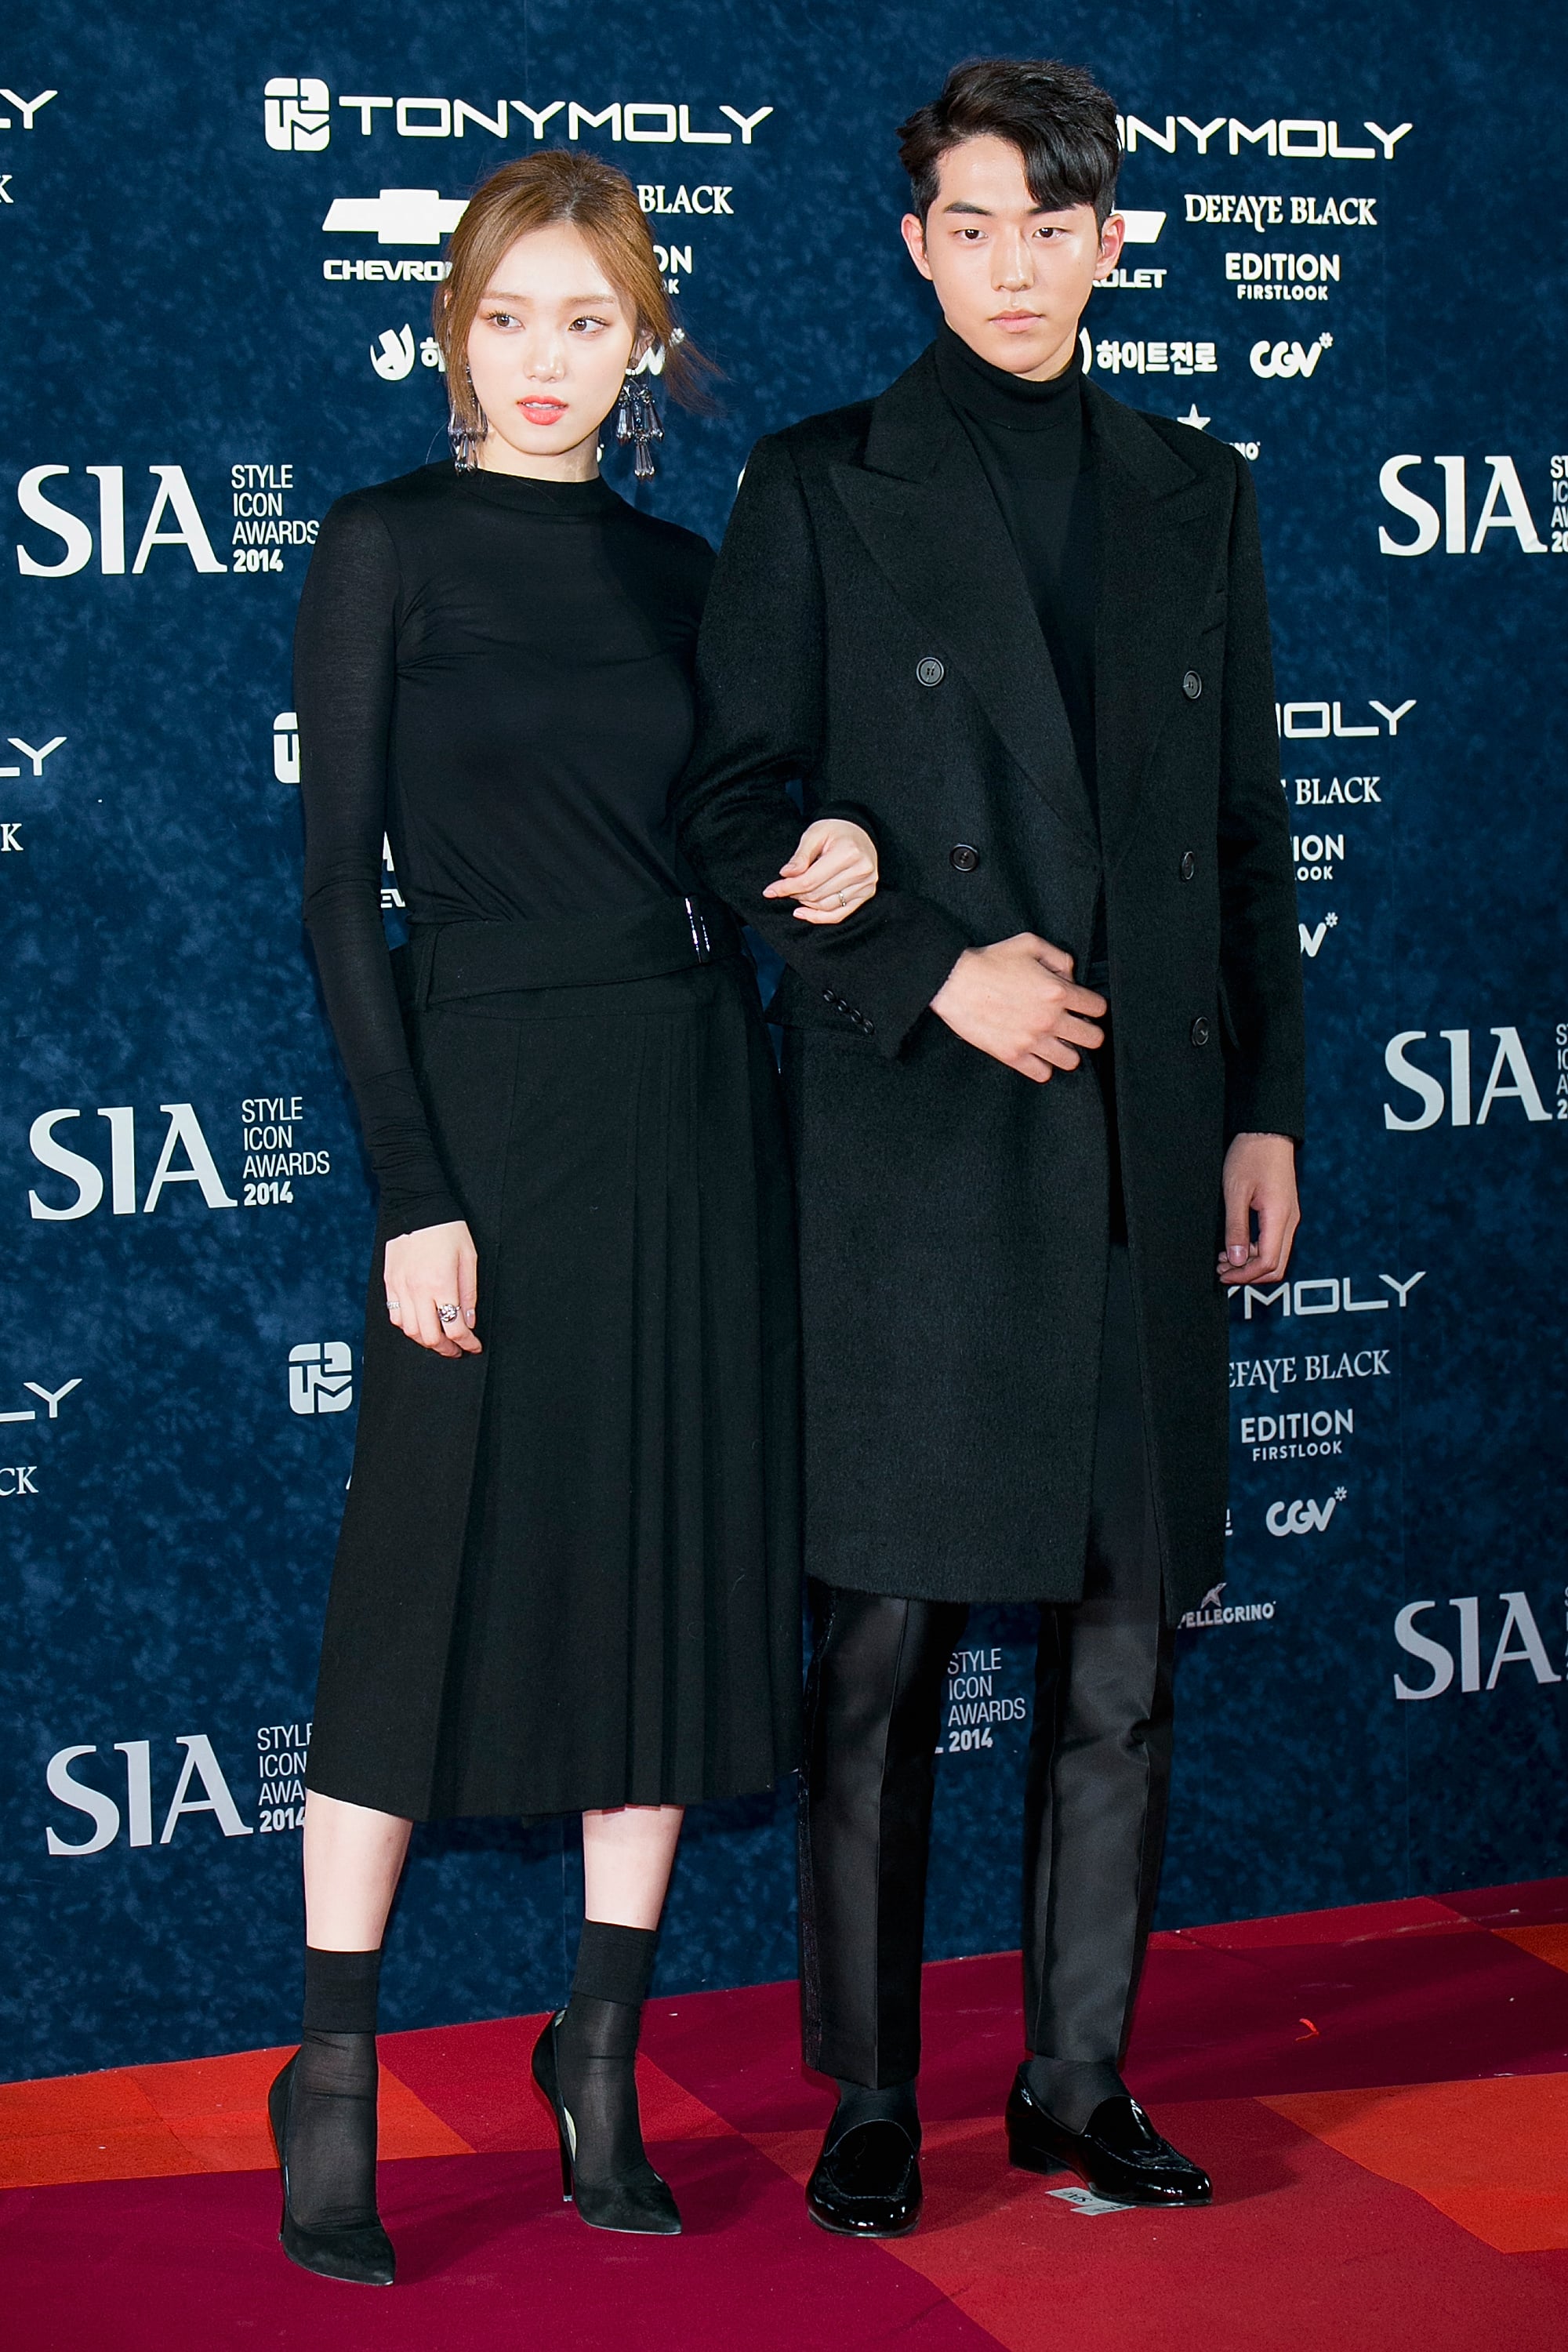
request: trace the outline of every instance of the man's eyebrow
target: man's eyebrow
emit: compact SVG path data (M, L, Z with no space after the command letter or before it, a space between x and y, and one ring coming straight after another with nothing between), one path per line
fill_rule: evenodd
M956 199L937 205L935 209L942 213L968 215L984 218L995 217L990 209L964 200ZM1046 216L1048 208L1038 205L1032 206L1028 216L1032 218Z

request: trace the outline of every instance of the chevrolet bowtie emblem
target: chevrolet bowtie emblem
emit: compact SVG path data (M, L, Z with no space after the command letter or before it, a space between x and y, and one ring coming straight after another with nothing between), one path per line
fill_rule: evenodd
M374 198L335 197L321 226L325 232L374 233L380 245L437 245L458 223L466 208L466 199L444 199L436 189L383 188Z

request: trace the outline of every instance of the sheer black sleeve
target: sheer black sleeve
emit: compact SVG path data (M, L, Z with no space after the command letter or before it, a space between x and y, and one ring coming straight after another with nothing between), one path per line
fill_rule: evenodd
M356 497L338 502L323 521L303 591L296 630L294 672L306 833L304 910L335 1038L353 1091L367 1149L394 1233L408 1232L462 1216L439 1160L411 1066L381 919L380 894L400 580L396 551L387 527L370 501Z

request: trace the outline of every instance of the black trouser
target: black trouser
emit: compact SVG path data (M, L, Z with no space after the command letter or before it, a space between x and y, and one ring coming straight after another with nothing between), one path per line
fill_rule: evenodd
M1078 1604L1042 1604L1026 1808L1024 1916L1025 2041L1031 2053L1060 2060L1121 2063L1152 1913L1163 1842L1171 1751L1173 1640L1165 1619L1126 1250L1110 1250L1085 1591ZM913 2077L920 2064L920 1979L933 1771L946 1665L964 1630L969 1607L816 1586L817 1635L807 1696L806 1790L802 1830L803 1994L806 2063L839 2078L882 2088Z

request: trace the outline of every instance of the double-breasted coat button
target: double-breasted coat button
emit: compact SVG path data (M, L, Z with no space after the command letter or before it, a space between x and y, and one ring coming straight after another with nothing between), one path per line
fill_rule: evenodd
M1203 684L1200 675L1194 669L1187 669L1182 682L1183 693L1191 700L1194 701L1202 695Z
M924 687L932 688L940 684L945 676L945 667L941 659L933 656L929 656L920 660L916 667L917 681Z
M1207 1019L1200 1015L1194 1020L1190 1033L1191 1043L1195 1046L1201 1047L1207 1045L1210 1035L1210 1026Z
M980 853L974 846L966 843L960 843L951 848L949 854L950 865L960 873L971 873L978 867L981 862Z
M1189 850L1184 853L1180 862L1180 873L1183 879L1189 882L1194 879L1196 872L1196 862L1194 853Z

